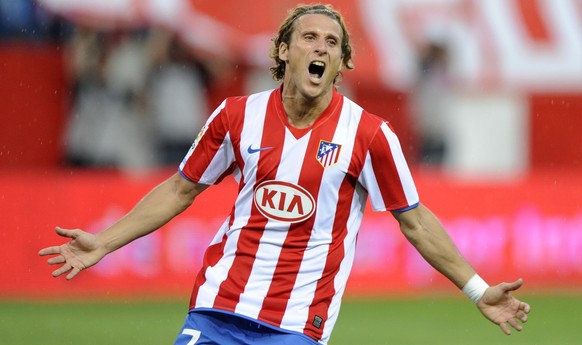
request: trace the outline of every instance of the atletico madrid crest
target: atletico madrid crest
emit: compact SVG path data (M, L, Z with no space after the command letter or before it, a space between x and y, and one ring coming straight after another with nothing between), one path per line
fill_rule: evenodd
M321 139L316 157L320 164L325 168L335 164L338 162L339 156L341 149L341 145L339 144L328 142Z

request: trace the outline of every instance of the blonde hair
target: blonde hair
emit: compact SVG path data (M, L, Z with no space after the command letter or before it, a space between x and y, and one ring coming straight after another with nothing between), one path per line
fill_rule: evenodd
M281 25L276 36L272 39L273 45L270 52L270 57L275 61L275 65L270 69L274 80L281 81L284 77L286 65L279 57L279 47L281 43L290 44L292 34L294 30L294 25L297 19L302 16L308 14L323 14L335 20L341 27L343 36L341 44L342 54L342 66L350 70L354 69L352 58L352 48L348 31L344 20L341 14L330 5L318 4L300 5L290 11L288 16Z

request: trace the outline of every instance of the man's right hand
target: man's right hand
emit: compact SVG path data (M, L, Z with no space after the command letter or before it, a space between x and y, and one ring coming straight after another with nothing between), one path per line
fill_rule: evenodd
M65 273L69 272L66 278L68 280L72 279L81 271L94 265L100 261L107 253L100 244L96 235L77 229L63 229L57 226L55 229L57 234L63 237L72 239L70 241L59 246L53 246L42 249L38 252L40 256L57 255L48 259L47 262L50 265L54 265L63 264L52 273L53 277L57 277Z

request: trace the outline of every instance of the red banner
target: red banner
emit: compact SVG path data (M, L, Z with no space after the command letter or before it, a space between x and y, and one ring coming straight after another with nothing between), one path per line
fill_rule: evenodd
M0 174L0 206L2 210L2 240L4 247L1 252L0 297L16 297L123 296L188 294L200 264L203 253L215 232L230 210L236 189L232 180L210 188L197 199L192 207L160 230L121 249L69 282L51 277L52 268L37 253L40 248L64 242L54 232L54 227L79 228L94 232L106 227L128 211L149 189L173 173L167 171L141 176L129 176L111 172L72 172L6 173ZM443 175L416 172L415 176L422 200L438 215L465 256L490 283L524 277L527 289L554 288L582 288L582 193L582 180L579 176L562 173L537 174L518 181L503 183L457 182ZM426 264L404 238L390 214L367 211L359 237L355 262L348 288L348 294L383 294L431 291L436 288L454 292L453 286Z

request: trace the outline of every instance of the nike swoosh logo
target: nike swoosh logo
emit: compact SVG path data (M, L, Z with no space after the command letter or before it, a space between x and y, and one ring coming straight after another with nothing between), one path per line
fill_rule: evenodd
M248 149L247 150L248 153L251 154L255 153L269 149L273 148L271 147L266 147L254 149L253 150L252 145L249 145Z

